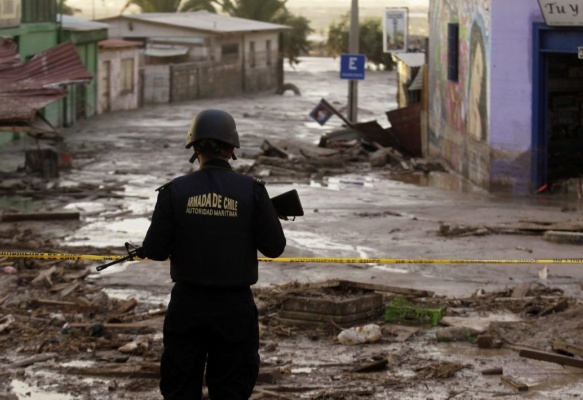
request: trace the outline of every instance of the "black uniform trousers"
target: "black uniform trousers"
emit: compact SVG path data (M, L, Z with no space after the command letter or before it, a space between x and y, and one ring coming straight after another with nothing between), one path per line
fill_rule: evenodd
M256 382L259 368L259 346L258 315L251 288L215 288L195 286L183 283L175 283L164 322L164 348L161 361L161 375L160 388L165 400L199 400L202 396L203 376L206 364L206 382L211 400L247 400L251 395Z

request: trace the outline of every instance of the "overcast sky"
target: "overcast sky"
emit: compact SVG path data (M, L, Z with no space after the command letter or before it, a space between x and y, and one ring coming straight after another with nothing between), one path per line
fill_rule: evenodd
M118 14L127 0L67 0L67 4L73 7L81 9L83 13L82 17L93 18L98 19ZM330 8L343 13L351 8L352 0L288 0L286 4L293 11L294 8L302 8L301 14L309 18L309 7L315 7L320 8L330 6ZM416 8L428 6L429 0L358 0L359 7L405 7Z

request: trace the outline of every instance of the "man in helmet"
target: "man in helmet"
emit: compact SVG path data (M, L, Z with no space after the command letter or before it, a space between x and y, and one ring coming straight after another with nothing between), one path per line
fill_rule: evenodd
M187 134L186 147L195 149L190 162L198 159L200 167L197 171L177 178L160 188L151 223L138 256L156 260L170 259L170 274L174 284L164 323L164 348L161 360L161 392L165 399L201 399L206 366L206 383L211 400L244 400L251 396L257 377L259 366L258 314L250 287L258 281L258 251L267 257L275 258L283 253L286 241L279 219L263 184L253 178L233 171L229 163L229 159L235 159L234 149L240 147L235 121L229 113L221 110L211 109L197 113Z

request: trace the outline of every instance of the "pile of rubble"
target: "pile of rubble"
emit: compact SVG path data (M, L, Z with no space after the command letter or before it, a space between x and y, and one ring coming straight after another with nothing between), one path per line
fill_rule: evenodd
M424 382L442 382L451 395L456 389L455 377L461 374L499 374L502 381L513 391L528 390L528 385L504 371L505 365L486 365L480 369L462 362L429 357L421 350L429 343L460 342L485 349L539 350L547 358L551 353L566 359L548 361L565 363L583 356L583 342L578 334L583 308L579 301L564 297L562 292L537 283L526 283L495 293L478 292L468 298L453 299L438 296L428 291L344 281L329 281L309 284L294 283L254 289L260 316L262 362L259 381L252 399L290 399L299 397L314 399L359 399L406 389ZM0 352L2 356L0 399L14 399L10 389L10 380L28 378L41 369L61 376L57 390L70 395L91 395L97 398L117 393L123 398L157 398L164 307L156 304L140 303L133 298L122 300L109 297L101 286L91 279L87 262L62 260L13 259L0 259ZM388 319L388 306L397 300L418 310L441 310L436 321L419 318L420 313ZM375 327L374 340L363 340L352 346L341 338L356 326ZM0 244L5 244L13 236L30 239L32 243L48 245L40 236L14 228L0 236ZM39 380L37 385L50 385Z
M329 147L313 146L302 142L290 140L281 140L275 143L265 140L261 146L261 153L255 158L253 163L240 168L239 172L249 174L259 178L269 177L270 181L287 181L291 179L295 182L308 182L312 179L343 174L369 172L374 169L397 174L410 173L429 173L435 171L443 172L448 171L447 166L442 160L438 159L408 157L395 148L378 146L372 147L361 140L355 139L334 144L329 143Z

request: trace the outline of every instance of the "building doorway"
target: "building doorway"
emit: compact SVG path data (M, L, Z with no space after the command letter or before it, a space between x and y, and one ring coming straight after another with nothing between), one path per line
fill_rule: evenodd
M583 28L553 28L543 24L535 24L534 28L535 50L533 60L533 140L532 175L535 188L540 191L562 186L568 181L574 179L583 179L583 59L579 59L578 47L583 45Z

